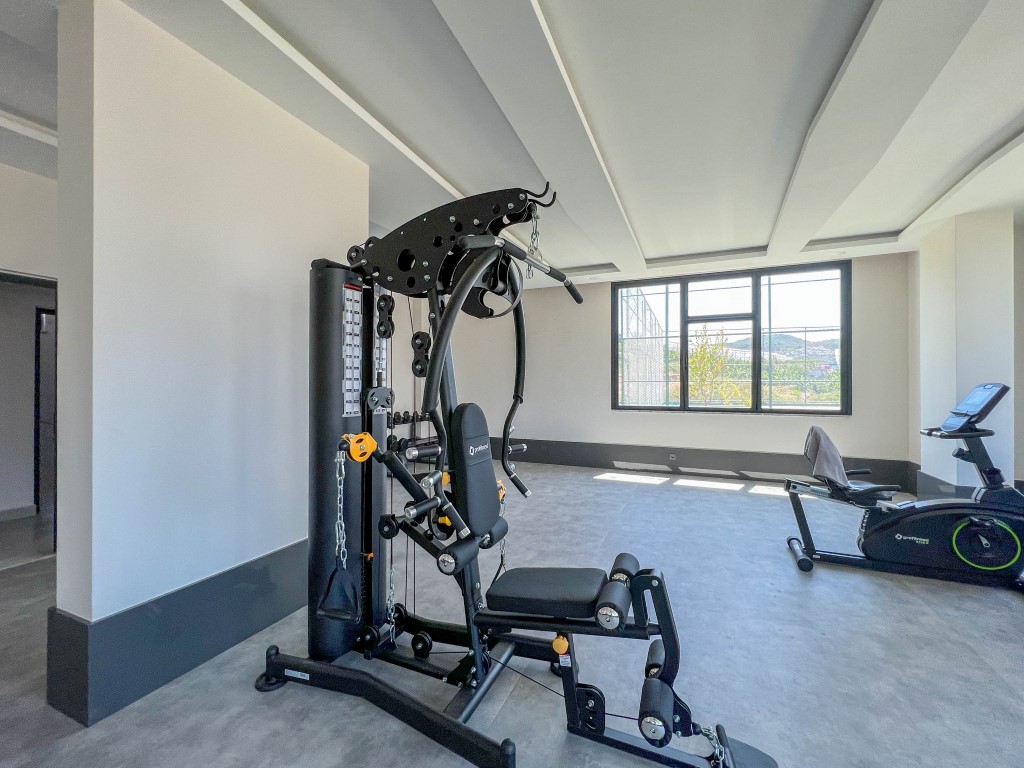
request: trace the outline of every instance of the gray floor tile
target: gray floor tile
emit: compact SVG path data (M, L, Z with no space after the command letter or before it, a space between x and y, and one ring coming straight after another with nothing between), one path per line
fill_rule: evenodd
M676 687L701 722L724 722L731 734L772 754L784 768L859 768L984 765L988 768L1017 768L1024 752L1024 685L1018 659L1024 624L1020 595L1003 591L824 566L807 575L796 570L784 541L796 529L786 497L749 494L751 482L734 491L663 485L642 485L595 479L605 471L521 464L520 470L535 493L528 501L509 495L509 565L608 565L618 551L633 551L645 566L661 567L670 587L685 654ZM103 766L286 766L415 765L420 768L461 764L437 745L359 700L292 684L266 695L252 689L266 645L274 643L292 654L304 652L305 614L298 612L86 731L41 704L45 607L52 602L52 561L18 569L18 586L0 572L0 647L26 661L18 677L0 677L5 705L0 721L4 734L17 733L0 748L0 766ZM471 722L490 736L517 740L520 766L636 766L650 765L566 734L561 698L521 677L507 673ZM583 680L603 687L611 712L632 715L636 707L647 643L588 637L577 639ZM416 559L417 611L457 622L462 606L455 585L421 553ZM858 514L840 505L807 504L822 546L854 550ZM404 670L373 662L368 669L435 705L447 701L452 689ZM557 689L557 681L540 662L514 660L516 668ZM406 562L404 541L394 544L397 594L405 599ZM483 575L489 581L499 554L491 550L482 554Z

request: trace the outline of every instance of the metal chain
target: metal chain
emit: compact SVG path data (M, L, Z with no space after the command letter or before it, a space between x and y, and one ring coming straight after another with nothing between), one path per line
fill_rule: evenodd
M499 564L491 583L492 585L497 579L503 571L507 570L507 561L506 557L507 545L507 537L504 537L499 543ZM504 517L506 509L506 500L503 496L500 500L500 508L499 517Z
M708 758L710 764L716 768L724 766L725 755L726 755L724 746L720 742L714 729L710 727L701 726L700 729L702 735L710 742L713 752Z
M390 626L390 639L393 644L395 641L396 633L394 617L395 615L395 572L393 552L393 547L389 543L389 553L390 565L388 591L386 603L386 617L387 621Z
M335 557L340 559L341 567L347 570L347 536L343 514L345 467L345 451L339 450L336 456L337 504L337 515L335 525L336 544L335 549Z
M539 250L540 244L539 221L539 214L535 205L532 212L532 229L530 243L527 254L531 257L535 257ZM531 264L527 262L526 279L532 279L533 275L533 269Z

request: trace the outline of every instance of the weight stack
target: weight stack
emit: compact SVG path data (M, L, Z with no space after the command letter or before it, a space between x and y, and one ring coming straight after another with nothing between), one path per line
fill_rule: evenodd
M373 358L364 351L373 349L373 316L372 291L364 289L361 279L347 267L325 260L313 262L310 273L309 424L308 648L310 657L317 660L332 660L350 651L361 629L361 622L332 620L316 616L316 608L334 566L335 526L337 511L336 459L338 444L342 435L363 432L361 393L369 384ZM365 474L360 465L347 461L343 494L349 571L361 596L364 592L362 560L363 540L362 520Z

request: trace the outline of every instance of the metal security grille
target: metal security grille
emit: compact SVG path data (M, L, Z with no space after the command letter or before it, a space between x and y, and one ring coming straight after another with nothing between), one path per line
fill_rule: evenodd
M678 319L679 289L677 285L623 288L619 295L619 352L619 384L620 402L624 405L644 405L663 406L678 405L680 400L679 348Z

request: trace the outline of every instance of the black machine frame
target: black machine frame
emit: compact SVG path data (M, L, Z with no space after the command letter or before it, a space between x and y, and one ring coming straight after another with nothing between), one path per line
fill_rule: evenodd
M509 479L525 497L530 493L508 458L526 447L510 445L514 416L524 397L525 328L518 261L561 282L578 304L583 299L566 275L500 235L504 227L534 219L548 193L512 188L455 201L416 217L383 238L349 249L349 265L319 259L311 267L310 342L310 451L309 658L286 654L270 646L256 689L270 692L290 681L361 697L480 768L514 768L516 749L512 740L496 741L472 729L467 722L514 656L543 661L560 677L569 732L660 764L680 768L775 768L775 761L757 750L728 737L721 726L710 728L693 723L688 706L672 692L665 735L659 742L607 728L604 695L595 687L580 682L573 635L597 635L654 640L646 671L645 688L660 681L670 688L678 670L680 646L663 573L655 569L635 569L626 580L625 614L633 616L610 629L594 618L559 618L486 609L475 549L465 564L454 565L465 543L476 541L445 491L442 477L458 398L450 346L451 333L460 311L483 319L496 314L482 300L485 291L507 298L516 333L516 373L512 404L504 424L500 461ZM388 433L394 396L384 382L381 342L392 331L390 291L429 301L430 335L417 350L434 350L417 374L425 378L422 408L412 420L429 420L436 432L434 444L414 448L436 468L420 475L412 473ZM385 541L402 532L435 559L442 572L452 574L462 593L466 624L442 622L416 615L388 594L383 553ZM335 663L349 650L420 673L457 688L442 712L364 671ZM395 642L398 636L425 633L439 643L467 649L455 668L445 668ZM326 606L335 576L352 578L355 605L343 610ZM705 758L666 746L673 736L706 735L713 749ZM390 475L412 498L401 515L387 514L386 481ZM347 565L330 542L358 540L358 565ZM434 523L443 518L455 543L446 546ZM361 441L370 460L354 465L354 442ZM515 631L555 632L560 649L552 641ZM489 532L480 548L492 546L499 534Z

